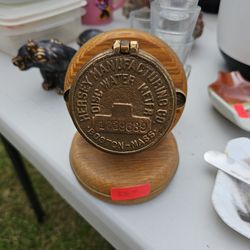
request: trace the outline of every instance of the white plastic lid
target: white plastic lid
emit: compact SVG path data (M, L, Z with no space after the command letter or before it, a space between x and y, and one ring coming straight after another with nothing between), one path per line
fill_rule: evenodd
M85 0L46 0L42 1L25 4L19 5L8 5L0 4L0 26L13 26L20 25L48 18L59 14L67 12L77 8L85 6L88 2Z
M78 8L61 14L44 19L18 26L10 26L12 27L6 26L0 26L0 36L8 36L10 37L15 36L22 35L34 32L44 32L44 31L64 25L77 19L80 21L80 17L85 15L87 11L83 8Z
M0 0L1 5L2 3L5 4L11 5L12 3L12 5L15 4L21 4L34 1L35 0ZM37 0L35 1L40 1L38 0Z

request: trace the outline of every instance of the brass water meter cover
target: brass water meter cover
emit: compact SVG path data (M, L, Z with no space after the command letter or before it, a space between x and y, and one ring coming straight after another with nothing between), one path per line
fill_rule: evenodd
M186 78L181 64L172 50L160 40L148 34L132 30L120 30L101 34L91 40L83 46L73 59L68 70L65 82L65 98L71 116L76 127L81 135L91 144L104 151L112 153L125 154L139 152L154 145L167 133L173 128L180 116L185 104L186 96ZM165 59L159 54L163 48ZM159 48L158 54L151 49ZM93 53L95 48L99 53Z

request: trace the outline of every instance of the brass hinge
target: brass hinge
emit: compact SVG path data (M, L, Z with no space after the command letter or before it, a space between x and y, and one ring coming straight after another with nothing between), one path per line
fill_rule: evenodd
M120 53L125 54L129 54L138 53L139 49L139 45L138 41L119 40L116 40L113 45L113 51L118 54Z

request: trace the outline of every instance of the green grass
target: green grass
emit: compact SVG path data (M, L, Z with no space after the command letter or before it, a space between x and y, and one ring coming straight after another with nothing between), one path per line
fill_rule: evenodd
M12 166L1 143L0 144L0 250L45 250L49 249L56 250L90 250L94 249L106 250L115 249L104 239L81 217L61 198L41 175L37 172L35 168L25 161L26 165L36 191L46 213L45 223L39 225L29 204Z

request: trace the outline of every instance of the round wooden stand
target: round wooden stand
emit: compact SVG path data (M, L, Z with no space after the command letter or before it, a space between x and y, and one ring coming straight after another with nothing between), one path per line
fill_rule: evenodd
M161 140L159 144L145 151L136 154L126 155L116 155L103 152L97 149L84 140L78 132L77 132L73 140L70 152L70 158L71 166L78 180L87 191L96 197L102 200L118 204L132 204L144 202L158 195L167 185L171 180L177 170L179 158L178 149L174 136L170 133Z

